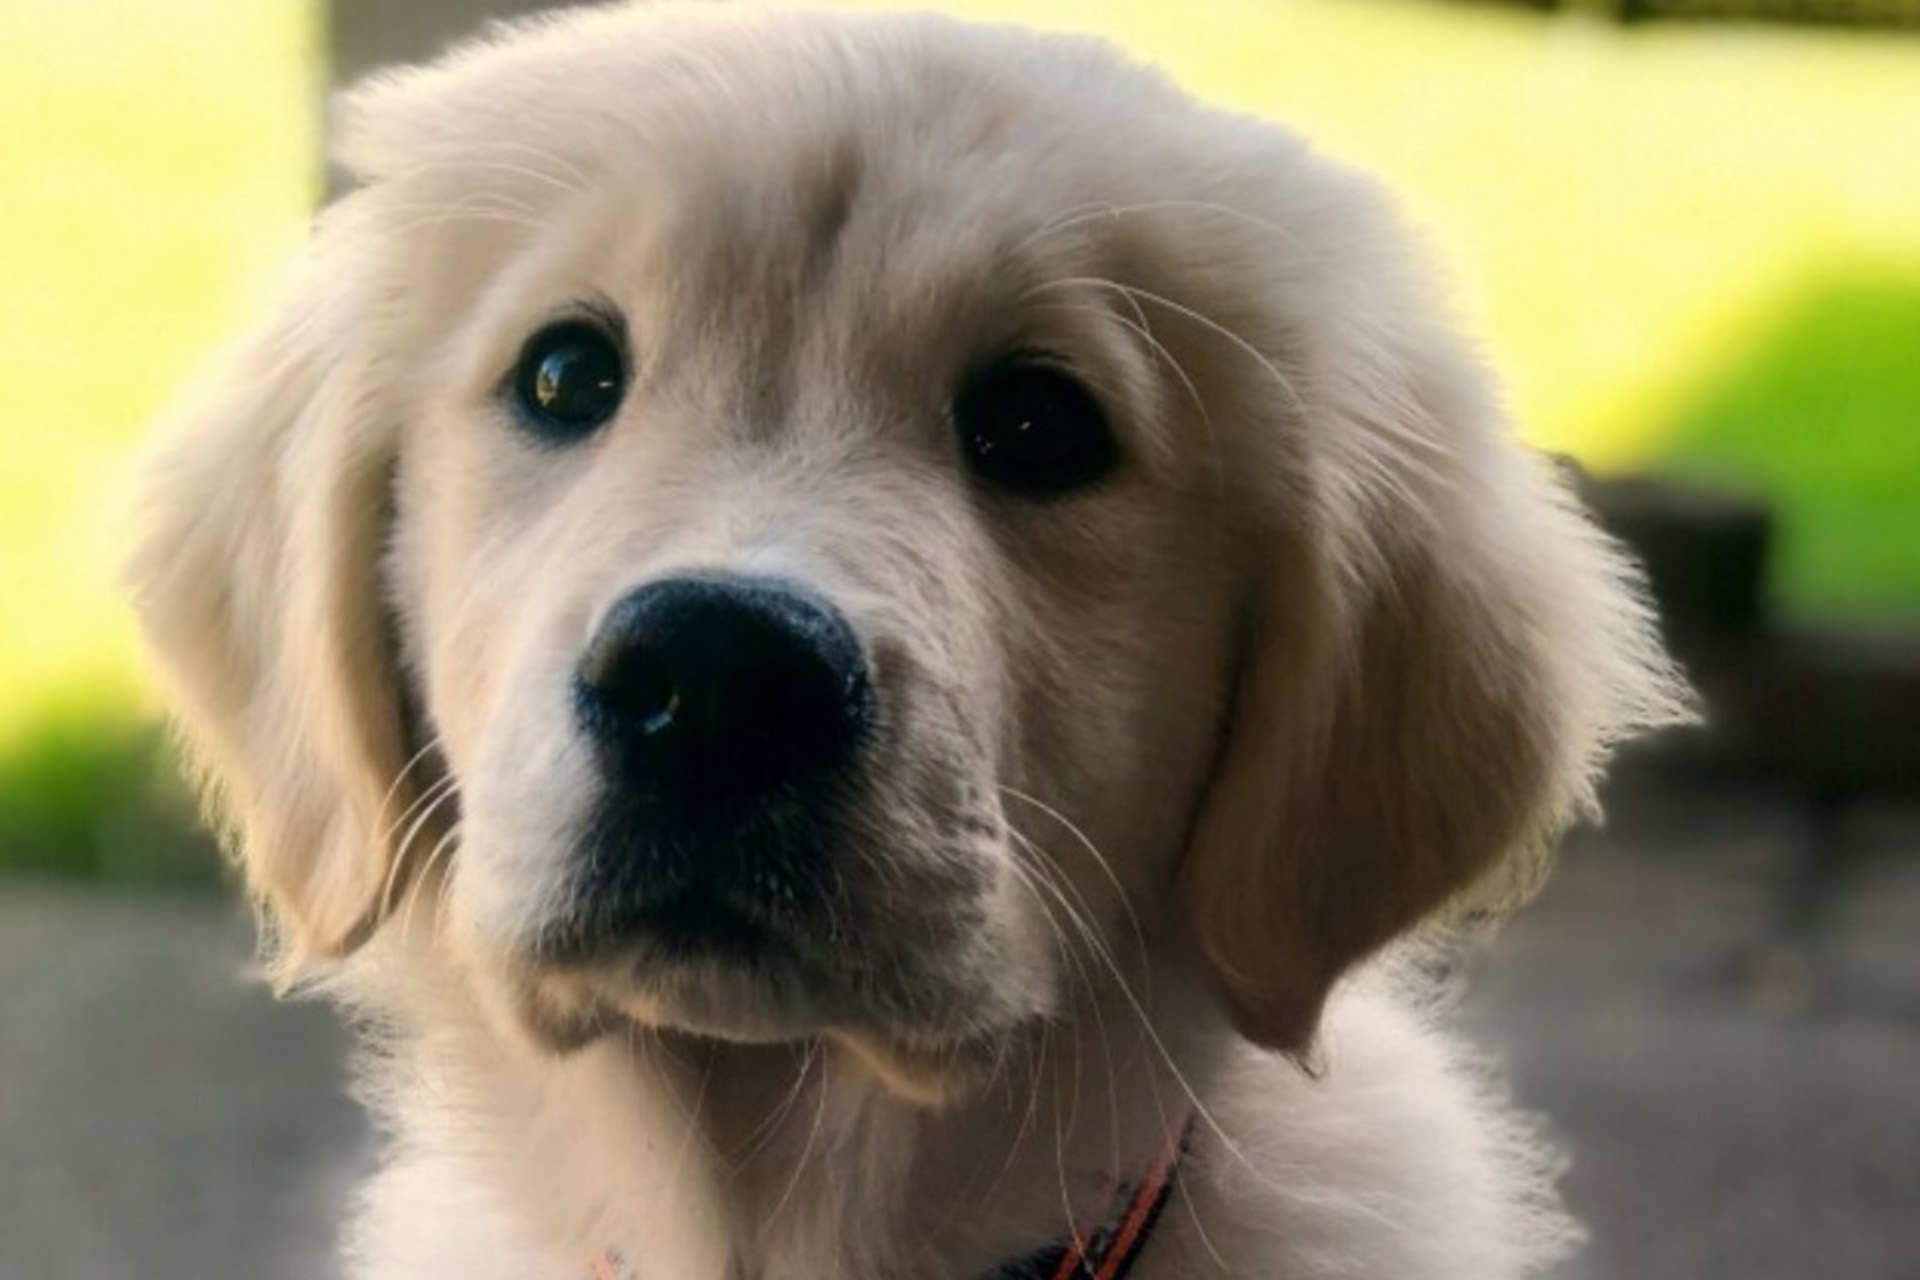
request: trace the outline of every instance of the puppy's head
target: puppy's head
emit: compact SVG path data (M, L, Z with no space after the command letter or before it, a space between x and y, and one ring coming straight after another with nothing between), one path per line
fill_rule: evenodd
M1195 956L1246 1035L1297 1050L1342 971L1469 886L1519 869L1584 801L1599 756L1622 732L1671 714L1673 689L1623 565L1542 470L1504 440L1479 373L1439 322L1374 191L1269 126L1208 111L1094 43L912 18L697 9L603 10L537 25L354 94L343 117L344 157L363 185L326 213L281 317L237 350L152 476L155 521L133 572L146 629L294 969L354 950L422 888L440 906L435 935L520 1024L559 1045L624 1019L734 1039L837 1037L907 1092L935 1092L1061 1001L1074 956L1133 914L1166 957Z

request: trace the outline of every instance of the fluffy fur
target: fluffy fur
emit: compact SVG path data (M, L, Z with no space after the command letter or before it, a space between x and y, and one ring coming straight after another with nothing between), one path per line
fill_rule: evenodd
M361 185L324 213L280 313L214 372L150 472L151 523L131 574L146 635L267 921L277 975L342 1001L367 1032L366 1092L390 1133L348 1250L360 1277L567 1278L611 1247L641 1276L689 1280L966 1280L1089 1219L1188 1101L1201 1118L1178 1198L1136 1276L1505 1278L1534 1273L1570 1242L1545 1157L1444 1035L1401 956L1435 924L1522 897L1614 742L1676 715L1680 698L1626 564L1542 464L1509 441L1486 379L1437 307L1381 194L1273 125L1208 109L1101 43L942 20L705 5L614 7L530 22L347 97L339 153ZM581 817L597 785L565 693L592 622L635 584L695 568L795 578L850 617L873 664L884 731L832 840L839 913L817 980L694 962L556 969L535 939L577 903ZM1125 454L1119 473L1089 493L1032 503L968 477L946 416L956 381L991 353L1036 348L1067 361L1100 398ZM617 419L566 451L530 443L502 406L501 381L529 331L582 304L621 316L636 366Z

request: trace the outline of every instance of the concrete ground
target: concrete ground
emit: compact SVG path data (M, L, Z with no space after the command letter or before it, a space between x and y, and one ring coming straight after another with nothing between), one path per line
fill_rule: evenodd
M1782 910L1807 833L1800 809L1767 799L1667 795L1619 805L1611 831L1573 842L1548 893L1478 963L1462 1018L1505 1057L1520 1097L1547 1115L1574 1157L1565 1190L1592 1228L1593 1245L1563 1280L1898 1280L1920 1273L1920 811L1856 812L1842 842L1849 853L1810 920ZM13 884L0 888L0 1280L316 1280L327 1275L331 1232L368 1146L363 1124L340 1090L341 1036L320 1008L274 1005L243 973L249 946L244 918L210 898L118 897L98 891Z
M244 913L214 896L120 896L97 890L0 885L0 1280L316 1280L329 1275L333 1230L367 1141L359 1111L340 1090L343 1037L322 1007L276 1005L246 971L251 931Z
M1522 1101L1547 1115L1573 1158L1563 1189L1593 1235L1587 1254L1562 1274L1575 1280L1914 1280L1920 1267L1920 809L1855 811L1838 832L1843 852L1811 905L1789 906L1811 836L1802 810L1775 801L1675 796L1617 808L1611 830L1572 842L1546 895L1513 923L1479 966L1464 1015L1501 1052Z

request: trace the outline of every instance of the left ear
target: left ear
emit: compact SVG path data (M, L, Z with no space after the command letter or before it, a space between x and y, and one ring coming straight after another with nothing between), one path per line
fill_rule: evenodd
M272 958L281 976L292 978L355 949L395 901L397 859L435 813L420 800L379 576L397 431L376 357L379 320L364 265L376 227L367 218L377 193L361 191L330 209L276 316L236 346L177 417L145 477L145 530L127 573L147 648L169 684L177 717L216 812L258 898L269 907Z
M1223 747L1183 868L1183 891L1206 966L1236 1025L1253 1041L1299 1054L1309 1048L1328 992L1347 969L1471 886L1512 898L1530 890L1553 838L1593 804L1593 778L1612 745L1642 729L1686 718L1684 687L1664 655L1630 560L1581 513L1550 464L1507 441L1481 372L1438 328L1397 331L1335 361L1306 406L1306 430L1318 452L1307 468L1315 528L1302 532L1283 495L1256 495L1248 533L1257 567L1248 590L1241 655Z

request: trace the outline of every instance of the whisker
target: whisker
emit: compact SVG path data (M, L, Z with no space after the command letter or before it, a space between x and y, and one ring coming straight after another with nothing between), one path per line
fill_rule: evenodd
M990 1205L1009 1175L1027 1138L1037 1127L1042 1079L1047 1066L1053 1028L1051 1021L1043 1021L1038 1025L1037 1039L1028 1068L1024 1074L1026 1100L1019 1123L1007 1142L1005 1153L997 1170L984 1191L975 1197L973 1189L990 1155L986 1151L978 1158L948 1212L945 1221L964 1208L976 1205ZM1053 932L1064 954L1069 946L1066 936L1042 903L1042 919ZM1027 890L1038 898L1037 890L1022 879L1027 873L1016 861L1008 865Z
M409 757L396 773L375 812L374 824L377 828L382 826L388 806L392 804L409 773L423 762L442 743L439 734L434 734ZM389 829L380 836L381 843L392 833Z
M531 180L548 186L568 195L582 194L586 189L586 175L570 162L548 152L522 144L517 146L503 141L488 143L486 152L512 148L538 159L554 161L568 169L572 182L548 172L476 151L468 151L429 163L414 164L393 175L389 180L397 183L428 180L438 175L492 172Z
M390 229L396 235L407 235L426 228L440 229L450 222L491 223L535 231L543 229L542 222L517 210L483 206L468 201L460 205L445 206L410 222L399 224Z
M1064 930L1055 922L1055 933L1061 940L1063 950L1078 973L1088 996L1087 1006L1095 1023L1094 1032L1105 1064L1107 1084L1105 1091L1108 1112L1111 1165L1117 1176L1122 1164L1121 1145L1121 1125L1117 1087L1121 1075L1113 1053L1113 1038L1093 978L1074 955ZM1035 861L1021 869L1022 874L1037 878L1044 883L1049 879L1045 851L1017 830L1009 827L1019 848L1024 848ZM1036 895L1051 923L1051 913L1046 910L1045 899ZM1048 888L1058 894L1059 886L1048 884ZM1074 1127L1074 1118L1069 1118L1069 1128ZM1079 1099L1076 1091L1075 1100L1076 1112ZM1078 1059L1078 1046L1076 1041L1076 1063ZM1030 879L1027 887L1034 888Z
M1066 830L1092 860L1113 888L1130 927L1144 974L1147 970L1148 947L1143 926L1124 885L1109 860L1080 826L1054 806L1032 794L1006 784L1000 784L998 788L1002 793L1036 809ZM1033 843L1026 834L1017 832L1039 854L1046 855L1046 849ZM1082 897L1082 907L1088 905Z
M1016 843L1014 861L1009 865L1024 886L1034 897L1060 945L1062 955L1070 966L1069 978L1077 979L1087 998L1087 1005L1099 1022L1103 1048L1107 1051L1109 1086L1114 1078L1110 1046L1106 1043L1104 1020L1098 1010L1098 990L1089 972L1074 949L1071 938L1049 910L1046 897L1039 890L1043 887L1039 868L1023 863L1019 857L1020 847L1025 842L1018 832L1008 828ZM1065 1117L1066 1127L1071 1130L1077 1127L1082 1096L1083 1068L1080 1046L1076 1040L1073 1057L1073 1087ZM1056 1125L1060 1118L1060 1109L1056 1106Z
M1201 422L1210 446L1214 444L1217 435L1212 417L1194 382L1181 363L1149 327L1137 303L1132 308L1137 319L1114 315L1104 308L1085 303L1047 302L1039 305L1047 309L1089 313L1113 320L1137 335L1159 362L1167 366L1181 385Z
M422 806L435 804L445 793L457 784L450 774L436 779L411 800L407 806L396 815L392 823L376 833L378 843L385 845L399 833L402 826L417 818ZM404 838L400 843L403 848L407 842Z
M1286 395L1297 413L1306 414L1307 406L1294 384L1279 368L1276 362L1241 335L1198 310L1150 290L1097 276L1067 276L1047 281L1035 287L1030 293L1073 284L1109 289L1137 299L1142 299L1178 314L1224 339L1260 366Z
M1119 220L1130 215L1173 210L1201 212L1224 217L1272 234L1298 249L1304 244L1294 232L1278 223L1250 212L1214 202L1194 199L1169 198L1120 204L1107 203L1076 206L1043 225L1017 243L1016 249L1024 249L1045 238L1096 220Z
M443 856L450 855L457 842L462 830L461 824L456 823L435 844L424 861L418 874L413 878L399 912L401 938L403 942L409 940L414 908L421 889L431 879L436 865ZM444 883L436 892L434 904L437 915L444 908L447 891Z
M1012 253L1016 256L1033 245L1050 236L1087 222L1103 218L1116 218L1124 212L1125 206L1106 201L1094 201L1071 206L1049 219L1014 243Z
M749 1134L745 1151L729 1161L736 1172L743 1168L773 1140L780 1125L798 1103L808 1083L815 1060L820 1051L819 1041L809 1041L802 1056L798 1073L793 1083Z
M411 857L414 842L446 801L456 796L458 791L456 779L449 775L435 781L412 803L396 822L405 820L407 813L418 812L390 855L390 862L378 901L380 914L385 914L392 906L392 896ZM381 839L382 845L392 838L394 832L391 828Z
M1228 1133L1201 1097L1166 1045L1143 1004L1099 934L1058 889L1048 885L1066 917L1080 931L1091 955L1100 960L1112 978L1115 986L1138 1021L1143 1032L1170 1075L1185 1096L1197 1120L1215 1136L1230 1156L1265 1185L1275 1185L1270 1177L1249 1158L1239 1143Z
M519 153L532 160L549 162L560 172L554 173L524 169L517 170L540 180L548 181L563 190L576 193L586 190L590 184L589 176L573 161L556 152L504 139L491 139L486 146L489 151L510 151Z
M804 1146L782 1193L766 1216L768 1220L777 1219L796 1192L814 1152L823 1127L828 1098L827 1077L830 1063L824 1055L820 1060L820 1079L817 1087L818 1103Z
M710 1085L713 1068L713 1057L709 1054L703 1064L692 1101L681 1107L684 1123L680 1140L669 1168L668 1184L677 1184L700 1135L699 1120ZM681 1092L677 1087L665 1090L671 1098L679 1098ZM657 1040L650 1040L652 1044L664 1051L666 1046Z

